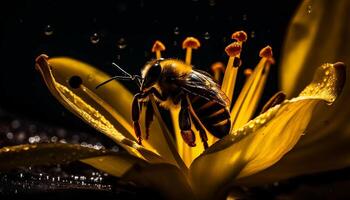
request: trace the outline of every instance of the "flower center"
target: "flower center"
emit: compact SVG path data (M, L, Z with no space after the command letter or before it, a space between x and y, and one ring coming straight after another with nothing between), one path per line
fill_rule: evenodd
M262 48L259 54L261 58L255 69L245 69L244 72L246 79L245 83L237 99L233 99L237 74L242 65L242 61L240 57L244 42L247 40L247 34L243 31L237 31L230 36L234 41L225 48L225 51L228 56L228 60L226 68L221 62L214 63L211 67L211 70L213 74L213 78L221 86L221 90L226 94L230 101L230 105L231 131L240 128L252 118L255 112L263 92L266 80L270 69L270 65L274 63L272 48L269 46ZM177 138L178 151L188 166L191 163L193 159L205 150L199 145L191 148L182 142L181 138ZM185 63L191 66L192 50L200 48L200 42L195 38L189 37L184 40L182 45L183 49L186 49ZM157 40L153 45L152 52L154 52L157 59L161 58L161 52L166 49L164 44ZM279 95L275 95L267 104L264 108L265 110L283 101L285 96L281 92ZM209 146L219 139L208 133L208 142ZM176 128L176 120L174 120L174 125ZM175 132L180 131L175 128Z

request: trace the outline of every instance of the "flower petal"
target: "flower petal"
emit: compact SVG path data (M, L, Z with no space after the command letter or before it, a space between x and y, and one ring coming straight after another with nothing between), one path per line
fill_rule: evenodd
M168 164L151 164L146 166L138 167L137 165L131 169L121 178L126 181L131 181L138 186L143 187L160 192L162 199L169 199L174 200L183 199L190 200L195 199L193 192L191 188L188 180L183 172L176 167L172 165Z
M332 0L316 1L307 0L303 1L291 23L288 32L282 58L281 82L283 91L287 92L288 95L293 95L300 91L302 87L311 77L314 69L322 62L334 62L340 60L346 64L350 64L350 47L345 42L350 40L350 30L348 26L350 15L349 11L350 7L350 2L346 0L340 0L335 4ZM334 160L336 163L331 163L321 162L324 158L332 160L335 156L325 157L324 150L326 147L329 151L328 155L338 151L337 141L341 147L344 141L350 140L350 134L347 128L350 115L350 109L347 108L350 97L350 82L346 81L342 94L331 108L324 106L317 108L314 113L317 118L312 119L307 129L306 134L298 143L294 149L286 155L285 159L295 160L295 163L303 162L306 155L302 152L312 152L316 153L307 157L310 163L305 163L304 166L315 165L314 167L295 171L294 175L299 175L312 172L333 169L338 169L349 165L348 161L344 158L349 150L346 148L342 148L345 155L334 153L339 159ZM309 7L313 8L311 12L305 12ZM269 177L276 177L279 175L273 175L272 170ZM280 166L277 171L286 171ZM293 171L291 167L287 169ZM280 176L282 177L287 178L287 176ZM347 75L349 73L347 68Z
M282 57L281 83L282 89L288 96L297 94L302 88L312 77L313 72L320 63L341 61L348 65L350 62L350 46L344 44L350 40L350 30L347 25L350 18L350 2L346 0L340 0L335 4L332 0L316 1L307 0L302 2L297 12L290 25L287 36ZM318 118L311 121L308 130L309 133L317 132L317 134L308 134L298 143L298 147L311 145L319 139L326 137L339 127L347 123L350 113L350 109L345 109L350 99L350 85L348 80L342 94L332 109L325 107L317 108ZM311 12L305 12L309 6L313 7Z
M310 120L313 111L318 102L325 101L329 103L333 103L341 90L345 79L345 66L341 64L326 64L319 68L315 75L314 79L297 98L285 101L281 104L273 107L253 120L249 122L241 128L228 135L212 146L193 162L190 169L190 175L193 182L196 193L200 195L212 195L223 186L231 183L235 179L245 177L258 172L272 165L282 158L282 156L292 149L303 133ZM208 191L204 194L199 191ZM202 177L205 173L205 179Z
M100 83L108 79L107 75L95 68L89 65L73 59L64 57L60 58L52 58L47 61L47 57L43 55L38 57L36 66L41 73L51 93L69 110L89 124L112 139L116 142L124 147L129 153L152 162L166 162L158 156L160 155L165 158L167 162L176 163L171 152L166 144L164 137L160 133L161 129L156 120L152 127L153 136L149 141L144 141L143 144L146 148L137 144L135 138L130 116L132 95L117 81L107 84L97 90L94 88ZM71 85L74 77L76 78L75 82L78 82L75 88Z
M38 165L43 165L62 164L80 160L95 167L112 175L120 177L137 163L143 164L144 161L125 153L119 153L103 150L99 150L72 144L56 143L43 143L41 144L29 144L13 146L4 147L0 149L0 170L3 171L21 167L26 167ZM107 158L110 160L100 160ZM109 161L113 159L113 162Z

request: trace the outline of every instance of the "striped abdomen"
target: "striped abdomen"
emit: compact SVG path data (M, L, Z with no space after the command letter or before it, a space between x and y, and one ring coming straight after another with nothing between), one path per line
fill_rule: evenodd
M189 98L193 109L195 113L200 120L201 122L210 133L216 137L221 138L229 133L231 125L230 118L230 114L227 108L220 104L213 101L208 101L208 100L198 96L194 96L190 95Z

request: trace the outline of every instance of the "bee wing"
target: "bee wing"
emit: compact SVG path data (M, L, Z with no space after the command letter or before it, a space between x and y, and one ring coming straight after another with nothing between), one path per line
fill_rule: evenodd
M221 90L219 85L211 78L205 74L200 71L194 70L189 74L185 76L178 77L177 80L178 85L185 91L190 94L197 95L206 99L210 101L214 101L220 104L225 107L229 105L229 100L225 93Z

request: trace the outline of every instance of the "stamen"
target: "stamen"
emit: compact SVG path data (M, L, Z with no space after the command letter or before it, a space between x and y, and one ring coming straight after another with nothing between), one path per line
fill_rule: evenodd
M152 52L155 52L156 54L156 59L160 59L161 57L161 51L164 51L166 49L165 46L161 41L157 40L154 44L152 48Z
M244 42L247 40L247 34L243 31L236 31L238 32L234 32L231 36L231 38L237 40L235 41Z
M183 42L182 46L184 50L185 48L186 50L186 56L185 60L186 64L191 64L192 53L192 49L198 49L200 47L200 43L199 40L193 37L187 37Z
M221 84L222 76L225 72L225 68L222 62L215 62L213 65L212 63L211 70L214 75L214 78L217 83Z
M233 97L234 90L238 69L241 64L240 56L242 48L243 42L247 41L247 36L245 32L243 31L238 31L232 34L231 38L236 40L236 42L234 42L227 46L225 50L229 58L224 76L223 82L222 85L222 91L227 95L231 102Z
M272 54L272 49L269 45L261 50L259 55L262 57L259 63L247 80L243 87L241 92L231 111L231 117L232 121L233 129L236 129L240 127L250 120L256 109L259 100L262 94L267 77L270 67L273 61Z

